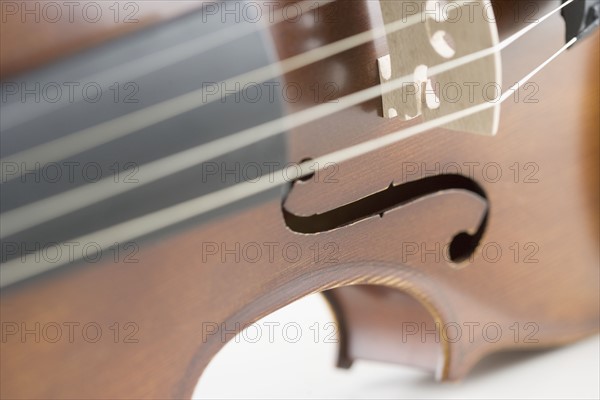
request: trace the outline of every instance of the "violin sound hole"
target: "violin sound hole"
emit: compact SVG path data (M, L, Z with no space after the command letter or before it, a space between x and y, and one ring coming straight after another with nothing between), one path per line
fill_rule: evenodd
M475 251L479 243L480 237L474 236L469 234L465 232L461 232L454 237L449 246L448 252L449 257L452 262L456 263L460 263L467 260Z
M463 190L474 194L482 198L489 207L486 194L480 186L473 180L461 175L446 174L434 176L396 185L391 184L387 189L355 201L319 214L307 216L297 215L285 208L285 200L282 205L283 217L288 228L297 233L306 234L317 234L342 228L351 224L376 216L383 218L386 212L404 206L421 198L449 190ZM473 235L463 231L456 234L449 244L448 251L450 260L455 263L463 262L475 252L487 225L488 211L481 217L479 226Z
M303 177L299 178L300 181L306 182L310 180L314 177L315 173L314 172L310 174ZM307 162L312 161L312 158L305 158L300 161L300 164L303 164Z

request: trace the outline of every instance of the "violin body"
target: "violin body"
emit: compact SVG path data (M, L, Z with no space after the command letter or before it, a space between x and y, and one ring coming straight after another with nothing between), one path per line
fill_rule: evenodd
M516 100L502 105L499 132L493 137L437 128L318 171L312 176L269 191L235 209L140 240L133 262L110 252L95 263L76 262L1 289L1 394L5 398L188 398L212 357L243 328L296 300L321 291L332 306L340 331L339 367L349 368L355 359L370 359L411 365L431 371L440 380L461 380L487 354L507 350L564 345L599 331L599 139L599 36L594 32L542 70ZM382 118L381 97L286 131L273 145L268 161L299 163L411 126L416 122ZM286 116L379 84L376 60L389 51L384 37L283 75L281 84L303 94L293 101L282 100L275 111ZM380 25L370 1L327 5L330 15L308 28L289 21L272 26L265 47L272 46L278 61L301 53L317 43L325 45ZM564 21L558 13L502 52L504 82L513 84L564 44ZM498 24L501 38L515 31L512 1L494 5L505 10ZM387 206L357 215L368 206L352 207L354 203L377 195ZM336 225L321 217L346 205ZM54 327L60 324L63 337L53 342L44 339ZM97 326L103 331L99 340L80 340L80 334L95 336ZM481 234L475 246L460 237ZM74 340L67 340L65 324L71 323ZM214 113L214 126L230 117ZM187 185L182 178L165 193ZM542 10L560 3L545 1ZM135 200L153 202L149 194ZM26 61L13 64L25 69Z

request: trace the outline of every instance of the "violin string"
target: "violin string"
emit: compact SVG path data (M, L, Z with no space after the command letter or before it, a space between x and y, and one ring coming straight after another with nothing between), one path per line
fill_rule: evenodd
M391 91L399 89L404 85L413 81L413 75L407 75L339 98L336 103L324 103L244 130L224 137L145 164L139 167L136 177L139 181L138 185L117 184L112 177L106 177L91 185L83 185L5 212L0 215L3 220L0 230L0 238L4 238L112 197L151 183L220 156L245 147L267 138L271 137L372 99ZM505 48L547 19L562 8L559 7L538 20L536 24L529 25L494 46L433 66L428 70L431 77L493 54Z
M50 162L61 160L109 142L192 110L197 109L218 100L218 96L214 96L210 99L206 99L204 87L191 92L98 124L64 136L6 157L2 161L9 163L34 163L44 165ZM216 85L220 87L236 84L243 86L250 83L266 81L277 77L366 43L372 40L411 26L422 21L422 14L417 14L402 20L395 21L341 40L231 78ZM568 0L548 15L539 20L530 26L534 26L575 0ZM135 68L140 68L136 62ZM326 4L334 0L329 0Z
M220 100L220 96L212 96L208 99L204 87L124 115L63 136L42 144L5 157L2 161L8 163L38 164L42 165L64 159L126 136L130 134L190 111L195 110ZM413 25L422 21L422 14L416 14L403 20L393 22L308 51L274 63L264 66L217 83L217 87L243 86L273 79L371 41L375 38L382 37L388 33L395 32ZM3 181L9 181L17 176L13 176Z
M209 194L135 218L69 241L77 243L95 243L101 252L117 243L123 243L198 216L251 196L264 192L315 172L314 165L318 169L322 166L345 161L385 147L420 133L494 107L495 103L485 102L439 118L343 149L301 164L296 168L276 171L270 178L252 182L243 182ZM6 286L58 267L73 261L64 251L60 253L59 259L47 260L39 254L42 250L6 262L0 269L0 287ZM545 61L502 94L500 102L504 102L534 76L576 42L577 38L573 38ZM40 262L31 262L27 260L37 260Z
M131 81L194 57L263 29L272 27L289 19L283 11L279 10L268 22L256 23L249 20L244 20L230 28L224 28L186 41L118 65L79 80L83 82L94 82L104 89L118 81ZM31 103L16 103L5 106L3 110L4 118L2 122L0 131L5 131L74 103L83 100L83 96L79 96L72 101L66 97L56 102L48 102L32 103L37 107L31 107ZM336 0L304 0L294 4L299 15L303 15L308 11L322 7Z

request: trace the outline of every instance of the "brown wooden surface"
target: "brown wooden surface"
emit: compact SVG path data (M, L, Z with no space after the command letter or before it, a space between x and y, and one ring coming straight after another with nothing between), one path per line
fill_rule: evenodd
M0 0L1 19L0 30L0 78L5 79L10 76L36 67L140 29L172 18L200 7L205 0L166 1L136 1L120 0L110 1L102 0L98 1L86 0L75 2L53 2L49 0L30 0L22 1Z
M479 336L471 343L466 337L453 343L443 338L438 347L424 341L417 363L401 355L395 359L437 371L439 379L461 379L486 354L507 349L545 347L566 343L597 332L599 308L598 221L598 167L599 37L598 32L558 58L534 79L539 87L538 104L508 101L503 107L499 134L493 138L440 130L431 131L338 166L335 184L311 181L296 184L285 205L296 214L309 215L340 206L402 181L402 162L428 165L472 162L500 164L504 176L494 184L475 174L475 180L487 191L491 218L482 242L498 244L505 252L498 262L488 262L477 251L472 262L457 266L442 258L403 255L402 243L425 244L429 248L447 243L458 231L475 229L486 205L478 196L462 191L441 192L350 226L317 235L298 235L286 228L278 199L161 241L143 244L138 264L111 263L69 267L2 291L2 320L29 324L53 322L96 322L104 328L115 322L133 321L139 326L138 343L114 343L107 331L99 342L33 342L13 337L1 344L1 392L3 398L189 398L204 367L232 335L211 335L204 343L202 333L207 323L223 324L234 331L307 294L345 286L373 285L401 291L404 295L389 295L379 305L383 317L397 313L401 320L464 324L471 322L499 324L505 333L494 343ZM381 119L378 99L310 124L290 134L292 160L314 157L394 131L406 124ZM287 80L304 83L336 81L342 94L377 84L376 58L386 51L380 41L288 75ZM510 85L563 45L563 22L558 15L503 52L505 82ZM201 245L207 242L232 245L251 243L298 244L302 249L302 259L292 263L276 251L274 259L259 262L202 260ZM378 324L376 315L362 318L360 312L344 315L344 307L352 306L352 299L342 303L338 316L346 321L343 334L350 338L343 350L346 364L358 357L380 359L399 350L388 350L392 340L380 340L380 348L369 341L369 322ZM279 47L293 54L302 50L300 43L315 34L326 42L370 27L365 5L346 10L353 19L342 18L343 24L311 31L288 28L288 34L275 33ZM537 183L515 183L510 168L516 162L538 164ZM510 327L515 323L538 325L537 344L514 340ZM536 243L538 263L523 263L524 250L516 263L508 246ZM335 263L323 256L316 259L312 247L336 243ZM384 327L372 334L393 335L398 333ZM309 103L290 105L292 109L308 107ZM348 291L336 293L341 300Z

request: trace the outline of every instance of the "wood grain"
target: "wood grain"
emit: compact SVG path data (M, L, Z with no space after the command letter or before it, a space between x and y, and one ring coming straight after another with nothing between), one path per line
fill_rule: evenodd
M110 262L72 266L2 290L0 306L2 321L32 328L37 324L76 322L82 327L92 321L103 328L102 338L93 344L78 335L72 343L64 339L54 343L15 333L1 342L0 381L2 398L190 398L198 378L211 359L241 328L308 294L327 291L338 299L337 311L346 340L341 359L348 366L354 358L389 359L418 365L436 372L439 379L460 380L488 353L517 348L539 348L567 343L597 332L599 319L599 217L598 168L599 36L597 32L557 59L536 77L538 102L507 102L503 107L499 134L492 138L437 129L337 166L334 184L314 180L296 184L285 203L295 214L312 215L365 197L394 183L413 180L441 165L479 163L473 177L487 192L491 218L482 242L503 249L500 259L476 250L473 260L459 267L444 258L443 247L458 232L475 228L486 205L480 198L462 191L440 192L353 225L317 235L297 235L284 226L280 198L157 242L144 242L136 264ZM374 100L289 132L292 160L317 156L395 131L409 124L381 118L380 100ZM290 74L285 79L307 86L335 81L341 95L377 84L376 59L387 50L380 40ZM338 8L340 19L307 31L286 23L273 32L282 56L302 51L303 43L328 42L371 27L368 1ZM392 349L395 332L386 325L398 306L399 322L498 324L503 333L496 341L479 335L471 342L466 335L454 342L442 333L440 342L419 341L410 354L402 353L403 343ZM563 23L558 15L503 52L505 81L511 84L563 45ZM202 247L207 243L232 248L250 243L275 243L279 250L256 261L240 254L207 256ZM116 322L137 325L136 343L115 342L109 327ZM537 326L536 343L513 338L513 324ZM498 180L481 172L485 165L499 166L503 176ZM313 251L333 242L338 247L332 258ZM526 262L526 244L537 245L536 262ZM355 300L369 298L370 308L346 310ZM435 250L432 257L424 249L409 255L406 244ZM535 182L526 183L529 162L536 167ZM281 251L287 244L300 249L299 258ZM290 111L310 107L309 101L289 104ZM520 250L517 260L510 249L516 242ZM385 300L376 302L377 290L365 286L376 286ZM520 173L516 182L512 168L517 162ZM368 341L386 335L380 346ZM418 169L408 174L407 165Z

